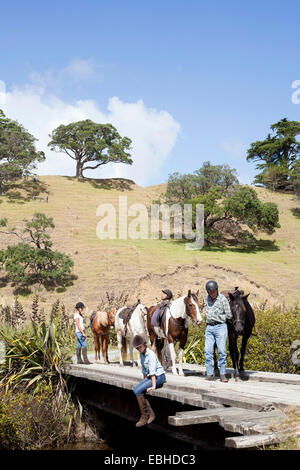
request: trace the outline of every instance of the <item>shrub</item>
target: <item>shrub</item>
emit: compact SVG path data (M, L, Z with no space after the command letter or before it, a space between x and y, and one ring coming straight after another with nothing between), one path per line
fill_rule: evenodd
M66 398L62 396L59 400L54 394L50 385L44 382L40 386L37 394L33 396L20 390L16 394L9 391L2 394L0 404L0 449L19 450L31 450L40 449L51 445L51 447L60 445L68 440L68 428L65 423L67 416L71 417L72 409L72 405L66 403Z
M291 373L297 373L297 369L292 363L290 355L290 346L293 341L300 338L300 318L299 314L291 312L281 312L275 309L255 312L256 320L256 325L259 335L250 337L247 344L244 365L245 369L252 370L272 372ZM185 351L185 361L190 363L205 364L204 350L205 344L205 323L200 328L192 326L189 333L188 342ZM232 368L232 363L227 344L227 366ZM237 340L239 349L241 345L241 337Z

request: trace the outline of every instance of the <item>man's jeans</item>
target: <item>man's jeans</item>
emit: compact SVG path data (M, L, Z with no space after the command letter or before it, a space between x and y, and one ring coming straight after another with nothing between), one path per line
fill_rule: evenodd
M228 334L227 325L226 323L222 323L214 326L208 324L206 328L205 339L205 354L206 362L205 360L206 371L207 375L214 375L214 346L216 342L219 358L218 362L218 366L220 370L220 375L225 375L226 371L226 346Z
M152 380L151 378L147 378L143 380L133 389L134 394L138 396L143 394L147 389L148 388L152 386ZM162 375L156 376L156 389L159 388L161 388L166 381L166 377L165 374L160 374Z

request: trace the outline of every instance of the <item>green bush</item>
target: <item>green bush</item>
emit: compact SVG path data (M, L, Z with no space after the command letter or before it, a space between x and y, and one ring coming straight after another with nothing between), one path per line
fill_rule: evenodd
M270 309L265 311L256 311L255 313L258 336L251 336L248 340L244 363L244 368L250 370L287 373L297 373L296 367L292 364L290 354L290 346L293 341L300 338L300 317L299 313L285 312L281 312L274 309ZM205 346L205 322L199 327L192 326L189 332L188 343L185 349L185 361L189 363L205 364L204 350ZM232 363L229 352L228 343L227 345L227 367L232 367ZM241 338L238 338L238 345L240 351Z
M66 417L70 418L72 411L72 405L67 403L65 397L58 399L53 393L51 385L44 383L40 384L38 392L33 396L20 389L17 393L9 391L2 392L0 399L0 449L19 450L30 450L41 449L50 446L58 446L68 440L68 426L65 425Z

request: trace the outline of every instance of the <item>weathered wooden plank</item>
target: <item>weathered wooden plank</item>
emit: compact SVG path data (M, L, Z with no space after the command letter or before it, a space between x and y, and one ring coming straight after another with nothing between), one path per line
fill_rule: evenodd
M222 392L218 392L208 393L203 394L201 398L205 399L226 405L248 409L259 410L268 405L272 405L272 401L267 401L263 399L254 397L253 395L248 396L247 394L243 393L244 394L239 393L226 391Z
M181 426L205 423L219 422L220 418L223 416L239 415L242 416L244 415L244 410L236 408L215 408L217 409L200 410L196 410L177 413L175 416L169 416L168 419L169 424L176 426Z
M280 418L283 414L278 410L271 411L267 412L261 412L249 410L244 410L244 415L242 420L239 416L222 416L219 421L222 426L228 421L233 422L237 421L240 422L247 422L251 421L255 423L257 423L261 421L259 420L264 420L270 418Z
M300 374L292 374L269 372L246 370L240 375L249 382L259 381L260 382L269 382L287 384L296 384L300 385ZM187 370L187 373L192 373L193 369L198 375L205 374L206 370L205 366L198 365L194 364L184 364L184 371ZM227 374L230 374L233 378L234 371L231 367L226 369Z
M246 436L241 436L231 437L225 438L225 446L232 448L249 448L256 447L273 444L279 442L279 437L274 433L269 433L265 434L261 434Z
M231 420L226 418L219 423L227 431L233 432L237 432L243 434L249 434L264 433L267 431L271 432L268 427L271 423L273 421L279 420L282 416L278 414L274 414L270 413L262 413L269 416L265 416L261 418L244 418L240 420L236 419Z

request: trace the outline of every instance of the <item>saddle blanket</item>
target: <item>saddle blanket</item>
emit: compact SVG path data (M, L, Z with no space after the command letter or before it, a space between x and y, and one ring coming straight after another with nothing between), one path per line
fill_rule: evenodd
M154 327L161 327L161 324L162 326L166 315L167 308L165 306L163 314L159 322L159 316L160 308L157 308L154 313L151 319L151 325Z

